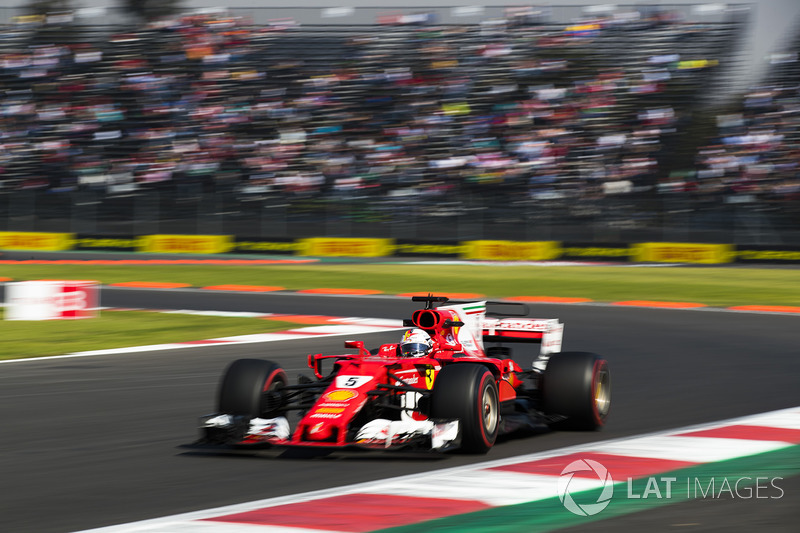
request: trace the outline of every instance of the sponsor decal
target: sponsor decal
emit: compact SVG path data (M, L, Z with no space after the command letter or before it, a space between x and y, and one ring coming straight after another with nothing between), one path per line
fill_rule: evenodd
M664 243L639 243L632 246L633 253L631 257L636 262L673 262L707 264L717 264L731 262L735 255L733 250L733 246L724 244Z
M318 418L327 419L335 419L340 417L341 413L331 413L315 412L311 414L310 413L309 418L315 418L320 419Z
M435 375L436 370L434 366L430 365L426 365L425 372L426 388L430 390L433 386Z
M313 256L348 257L379 257L392 255L394 248L394 241L390 239L369 239L347 238L310 238L298 240L296 250L299 255Z
M553 322L548 321L530 320L525 320L503 319L496 322L493 326L494 329L513 329L520 330L543 331L547 330Z
M29 281L8 283L6 287L6 320L36 320L92 318L97 316L97 299L98 291L96 283L92 281L64 280L33 280Z
M19 250L60 251L72 249L74 242L74 234L68 233L19 232L0 232L0 249L13 250Z
M408 376L397 376L402 378L403 382L404 382L409 385L414 385L418 384L419 380L419 376L415 374L416 375ZM402 383L398 382L397 384L399 385Z
M345 408L320 407L315 410L315 414L340 414L345 411Z
M353 390L344 390L338 389L329 392L324 395L323 398L324 401L338 402L346 402L352 399L357 397L359 393Z
M509 241L498 241L481 240L464 242L465 250L461 257L465 259L490 260L510 260L543 261L558 259L561 255L561 243L553 241L531 242Z
M148 235L140 238L138 251L142 252L157 253L189 253L210 254L223 253L228 252L233 249L233 240L231 236L223 235Z

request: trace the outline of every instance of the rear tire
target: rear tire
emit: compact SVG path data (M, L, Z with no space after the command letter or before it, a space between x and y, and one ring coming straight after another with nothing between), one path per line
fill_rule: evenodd
M271 361L256 359L240 359L231 363L227 368L219 387L218 400L218 412L225 414L270 418L274 417L281 404L279 391L288 383L287 375L280 366Z
M486 453L493 445L498 434L500 413L498 388L495 377L488 368L482 365L469 363L458 363L446 366L439 372L434 383L430 413L432 418L459 419L461 434L461 449L466 452L475 453Z
M596 354L585 352L564 352L551 355L543 376L543 395L546 414L564 415L567 419L556 424L563 427L586 430L596 430L604 425L611 406L611 380L607 361Z

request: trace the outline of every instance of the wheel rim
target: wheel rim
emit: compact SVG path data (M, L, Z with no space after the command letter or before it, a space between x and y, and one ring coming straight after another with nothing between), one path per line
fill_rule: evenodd
M259 416L267 416L272 415L276 407L280 405L279 392L286 384L285 375L282 370L277 370L268 376L264 384L261 394L260 403Z
M596 372L593 390L594 391L593 398L595 408L601 420L604 420L610 409L611 397L610 375L607 369L603 366Z
M272 381L272 382L267 384L264 389L263 392L272 392L284 387L285 384L282 379L276 379Z
M488 435L492 435L497 427L498 417L498 401L496 395L491 387L488 386L484 388L481 404L481 414L484 427Z

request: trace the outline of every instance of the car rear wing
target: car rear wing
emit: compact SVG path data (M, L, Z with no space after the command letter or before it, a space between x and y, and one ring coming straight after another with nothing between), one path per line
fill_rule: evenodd
M508 342L541 343L540 356L561 352L564 326L558 319L545 319L527 318L529 310L526 304L519 302L497 301L454 301L447 298L430 294L426 296L414 296L411 301L426 303L425 309L416 311L411 320L404 321L404 325L418 327L427 330L445 329L451 331L462 345L466 354L484 353L484 342ZM439 304L447 304L440 307L435 306Z
M562 344L564 325L557 319L543 319L512 317L484 317L482 324L482 334L484 342L522 342L541 343L540 354L545 355L560 352Z

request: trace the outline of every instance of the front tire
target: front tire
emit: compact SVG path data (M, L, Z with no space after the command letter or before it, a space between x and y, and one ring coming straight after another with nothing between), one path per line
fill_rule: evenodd
M543 376L543 395L546 414L562 415L567 419L559 424L564 427L586 430L596 430L604 425L610 409L611 401L611 380L607 361L596 354L585 352L563 352L551 355Z
M489 369L482 365L469 363L459 363L446 366L439 372L434 383L430 413L432 418L459 419L461 431L461 450L472 453L486 453L493 445L498 434L500 413L498 387L494 376Z
M219 387L218 398L218 412L233 415L241 415L253 417L271 418L275 416L280 405L280 391L288 382L286 374L280 366L271 361L256 359L240 359L231 363L226 370Z

